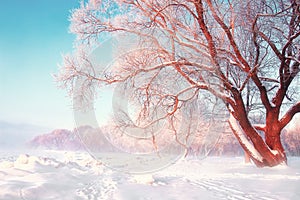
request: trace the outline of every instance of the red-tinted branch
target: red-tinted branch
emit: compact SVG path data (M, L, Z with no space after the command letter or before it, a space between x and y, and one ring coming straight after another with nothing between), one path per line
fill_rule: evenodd
M292 120L295 114L300 113L300 100L299 102L293 105L287 112L280 120L279 123L280 123L280 127L283 128Z

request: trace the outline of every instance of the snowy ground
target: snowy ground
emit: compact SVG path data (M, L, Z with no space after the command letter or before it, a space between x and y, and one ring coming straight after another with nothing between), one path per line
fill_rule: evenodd
M273 168L269 168L257 169L255 166L243 164L243 158L207 158L202 160L190 159L181 160L165 169L151 174L135 175L114 171L106 167L99 161L94 160L86 153L47 151L41 152L27 152L27 154L21 154L18 152L0 152L0 200L16 199L31 200L51 200L97 199L104 200L190 200L221 199L244 200L254 199L257 200L269 200L273 199L284 200L300 199L300 158L289 158L289 166L281 166Z

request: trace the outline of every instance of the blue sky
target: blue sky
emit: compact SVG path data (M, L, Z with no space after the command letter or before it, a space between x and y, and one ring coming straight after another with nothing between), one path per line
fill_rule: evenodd
M61 54L71 52L73 43L75 36L68 32L70 10L79 6L79 0L6 0L1 2L0 9L0 120L9 122L34 124L56 128L73 128L74 124L72 110L72 102L65 91L58 89L51 74L58 72L58 64L62 62L62 58Z

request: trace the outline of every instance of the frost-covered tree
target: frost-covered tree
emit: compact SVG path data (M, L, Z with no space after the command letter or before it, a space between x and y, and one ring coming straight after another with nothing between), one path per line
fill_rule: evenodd
M141 103L141 117L146 115L150 108L160 108L166 111L165 119L175 120L175 116L183 107L204 94L210 94L223 102L230 116L228 121L235 136L245 151L250 155L251 159L258 167L273 166L286 162L286 155L280 137L282 130L300 110L298 79L300 60L300 0L264 0L260 1L248 0L244 1L236 0L125 0L91 0L87 3L82 3L81 7L72 12L71 21L71 32L77 35L77 49L73 56L65 56L63 69L58 79L72 92L74 80L79 77L83 79L82 92L101 84L125 83L134 93ZM95 66L88 62L88 53L92 47L106 38L115 36L117 34L128 34L137 38L133 47L139 47L138 51L129 52L121 57L116 67L107 69L99 73L93 70ZM180 91L175 92L168 88L161 87L162 83L166 85L179 85ZM257 124L256 118L264 121L264 124Z

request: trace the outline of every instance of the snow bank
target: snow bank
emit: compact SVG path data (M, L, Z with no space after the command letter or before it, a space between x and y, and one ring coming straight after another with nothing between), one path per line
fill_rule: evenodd
M0 195L0 199L10 200L17 199L22 199L31 200L35 199L44 200L52 199L73 200L89 199L110 200L137 200L141 199L154 200L159 199L164 200L199 199L203 200L210 199L263 200L264 199L281 200L298 200L300 196L299 186L300 182L300 158L293 158L289 160L289 166L280 166L272 168L267 168L259 169L252 165L244 164L242 157L231 158L209 157L205 159L188 158L179 160L178 162L163 170L150 174L145 174L135 175L114 171L106 167L99 161L92 158L89 154L82 152L72 152L44 151L40 152L21 153L16 155L0 152Z

